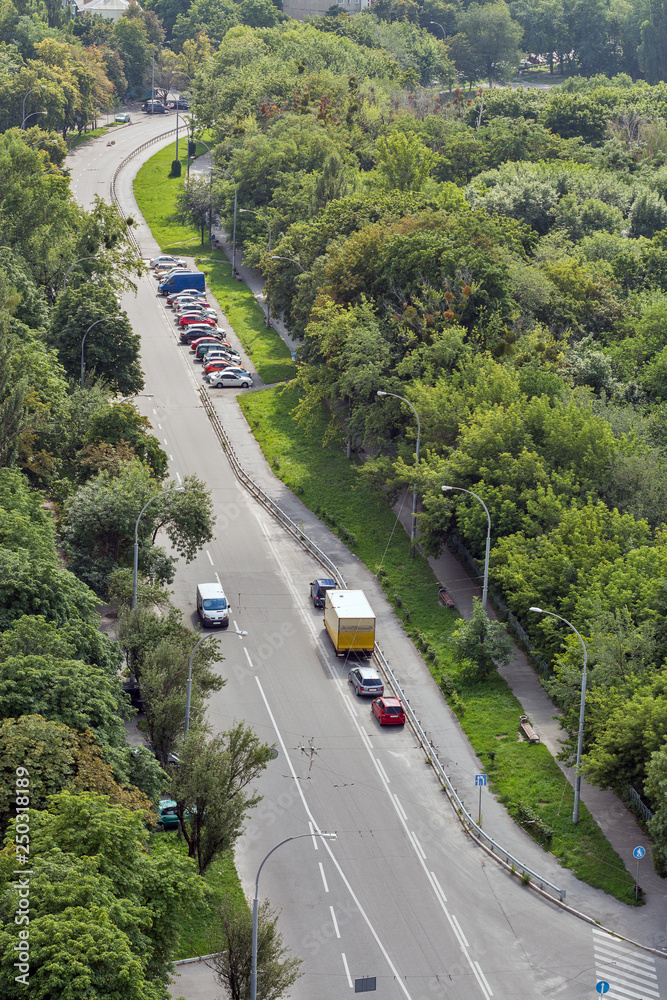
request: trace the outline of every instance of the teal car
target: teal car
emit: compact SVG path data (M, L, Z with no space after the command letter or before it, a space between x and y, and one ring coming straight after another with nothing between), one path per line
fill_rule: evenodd
M131 118L129 113L120 113L115 116L115 122L125 124L130 123Z
M176 808L177 804L175 800L164 799L159 801L159 816L158 825L164 830L178 829L179 823Z

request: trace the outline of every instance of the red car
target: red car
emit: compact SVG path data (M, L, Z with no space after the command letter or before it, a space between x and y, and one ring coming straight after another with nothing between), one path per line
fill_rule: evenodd
M405 713L400 699L389 697L376 698L372 703L372 710L374 715L378 720L381 725L404 725L406 720Z
M199 325L217 327L217 319L213 317L208 317L197 314L187 313L178 319L178 323L181 328L196 324Z

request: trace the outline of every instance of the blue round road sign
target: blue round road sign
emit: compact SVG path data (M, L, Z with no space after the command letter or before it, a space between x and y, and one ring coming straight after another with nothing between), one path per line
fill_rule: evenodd
M642 859L645 855L645 848L641 846L637 846L633 851L633 856L638 860Z
M604 994L608 992L610 988L609 982L604 981L599 981L596 985L595 990L600 994Z

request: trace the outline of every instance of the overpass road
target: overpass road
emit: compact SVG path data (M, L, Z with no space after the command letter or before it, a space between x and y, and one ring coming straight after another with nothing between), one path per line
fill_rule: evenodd
M141 338L147 397L137 399L169 457L172 478L197 474L210 488L217 518L216 539L189 564L179 564L173 599L194 629L195 584L220 577L232 606L235 626L249 635L222 634L220 671L228 683L210 702L208 721L218 731L243 718L279 752L257 784L263 800L251 815L237 849L237 865L249 898L259 862L281 839L317 830L337 832L335 843L306 838L280 848L263 869L259 895L281 911L280 927L289 948L303 958L302 975L290 993L295 1000L331 1000L353 994L355 979L374 976L381 1000L591 998L599 979L611 981L610 999L657 1000L667 996L665 961L607 935L522 886L466 836L409 730L382 730L373 722L368 703L355 698L347 681L347 664L336 658L322 630L322 616L307 601L308 583L321 569L239 485L217 440L197 394L201 379L189 353L177 344L171 313L156 296L154 282L147 276L122 303ZM337 540L330 539L334 560L342 563L349 585L364 587L376 611L380 636L401 678L408 678L411 701L428 711L463 781L480 769L452 717L373 580ZM170 121L148 119L116 133L113 148L100 139L78 148L69 161L75 195L85 205L97 193L107 198L111 173L132 148L170 128ZM581 885L516 829L516 852L534 859L533 867L568 887L568 899L582 900L602 921L629 933L635 912ZM284 488L270 476L230 390L213 390L210 395L242 458L268 480L274 497L287 497ZM221 995L198 966L184 968L172 995L208 998ZM122 173L121 190L125 199L140 157ZM490 822L503 822L499 805L488 801ZM141 244L147 257L152 244Z

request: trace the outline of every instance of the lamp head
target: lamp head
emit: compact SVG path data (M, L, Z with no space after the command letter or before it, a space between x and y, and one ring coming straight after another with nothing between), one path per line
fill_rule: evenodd
M448 485L445 485L441 486L441 491L446 492L452 490L452 487Z
M386 392L381 390L377 390L376 395L379 396L386 396L389 394Z
M321 838L329 840L336 840L338 835L334 832L323 832L319 834Z
M534 606L533 606L528 609L532 612L540 613L544 613L542 609L538 607Z

